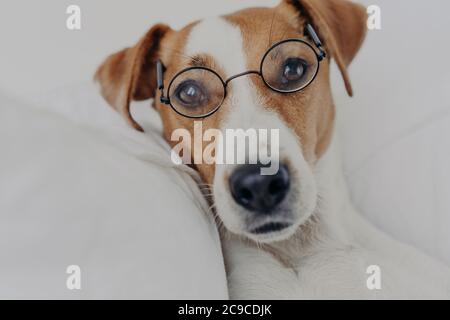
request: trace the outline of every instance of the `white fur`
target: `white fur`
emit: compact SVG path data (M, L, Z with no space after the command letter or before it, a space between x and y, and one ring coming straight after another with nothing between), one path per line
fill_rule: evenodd
M450 298L450 269L413 248L395 241L372 226L355 210L348 195L345 179L342 172L337 138L320 161L316 176L320 192L325 202L317 213L320 217L319 232L311 244L303 246L299 244L296 252L290 252L290 256L293 260L293 268L286 268L271 255L259 249L250 247L234 239L224 242L224 250L229 270L229 280L230 294L232 298L290 299L408 299L431 298L446 299ZM366 271L369 265L377 265L381 267L382 289L370 291L366 285L368 275ZM292 239L292 243L283 243L284 246L298 245Z
M322 158L313 172L304 159L300 143L286 124L281 121L277 114L268 111L259 92L253 86L248 76L231 81L229 89L231 103L227 118L222 121L222 128L251 128L280 129L280 158L294 160L291 174L293 182L291 193L298 197L288 197L284 206L286 212L294 212L292 216L286 213L285 218L293 218L293 227L281 234L272 235L268 238L256 237L246 232L244 220L245 210L234 203L225 179L236 166L232 165L217 166L214 184L214 195L217 211L226 228L233 233L246 236L260 242L272 242L289 238L313 213L320 193L321 201L315 213L318 218L317 233L310 243L299 242L294 236L287 241L272 244L280 253L288 256L292 266L286 267L270 254L234 238L223 240L229 275L230 294L232 298L393 298L450 298L450 272L447 268L409 247L396 242L371 226L356 212L350 200L341 167L336 138L327 152ZM187 54L205 53L211 55L229 77L247 70L246 57L240 30L223 19L207 19L194 27L188 40ZM370 291L366 285L367 275L366 270L369 265L379 265L382 272L382 291Z
M244 235L259 242L265 242L284 239L292 235L299 226L308 219L314 209L317 195L313 174L304 158L299 144L292 131L282 122L277 114L267 109L248 76L244 76L231 81L228 88L230 102L226 120L222 118L222 130L229 129L279 129L280 141L279 155L280 161L287 159L294 160L291 167L292 191L283 205L286 209L275 217L267 217L267 221L258 221L259 225L272 221L293 223L291 227L278 234L272 234L268 236L257 236L248 232L248 227L244 221L248 213L234 202L231 196L226 177L230 175L237 166L233 164L217 165L214 184L214 195L217 211L226 228L234 233ZM217 64L226 72L226 76L229 77L248 70L240 29L232 25L221 18L212 18L199 23L191 32L187 45L186 53L190 55L203 53L212 56ZM260 148L267 147L260 144Z

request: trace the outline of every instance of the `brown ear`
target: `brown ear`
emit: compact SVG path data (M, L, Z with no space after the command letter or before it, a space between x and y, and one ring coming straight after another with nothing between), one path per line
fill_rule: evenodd
M335 60L342 74L349 97L354 95L347 70L348 66L351 62L360 48L364 40L367 28L366 24L367 18L366 8L361 5L344 0L283 0L293 6L300 11L301 15L309 20L317 31L329 52Z
M143 131L139 124L132 117L130 111L130 103L134 100L138 101L154 98L157 85L156 80L156 75L155 64L159 56L159 46L162 39L170 29L167 25L158 24L151 28L139 42L134 47L125 49L108 57L96 72L95 78L100 84L102 94L109 104L121 114L127 121L132 126L139 131Z

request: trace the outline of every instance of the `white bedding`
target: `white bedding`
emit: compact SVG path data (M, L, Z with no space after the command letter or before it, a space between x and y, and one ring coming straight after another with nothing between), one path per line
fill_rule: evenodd
M0 185L0 298L54 298L61 299L119 298L156 299L165 298L188 299L225 299L227 295L224 267L218 235L214 223L205 214L207 207L187 171L172 168L167 148L157 135L142 135L126 127L115 113L108 108L92 87L88 86L79 91L75 90L46 97L45 108L29 108L0 95L0 146L1 150ZM81 269L81 290L68 290L66 268L70 265L78 265ZM52 109L62 115L55 115L43 109ZM71 115L72 122L64 116Z

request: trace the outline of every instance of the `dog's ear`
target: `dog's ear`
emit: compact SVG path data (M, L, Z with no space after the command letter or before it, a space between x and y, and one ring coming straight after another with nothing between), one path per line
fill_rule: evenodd
M123 116L131 126L140 131L142 130L138 123L133 119L130 110L130 103L134 100L138 101L154 98L157 87L155 64L159 57L159 51L160 43L163 38L171 29L167 26L162 24L158 24L151 28L139 42L134 47L125 49L108 57L96 72L95 78L100 84L102 94L109 104Z
M365 38L367 28L366 24L367 18L367 13L365 8L361 5L350 2L346 0L284 0L284 2L296 8L300 13L302 17L308 19L320 36L326 47L328 52L335 60L342 74L348 94L352 96L353 92L347 69L348 66L351 62L360 48Z

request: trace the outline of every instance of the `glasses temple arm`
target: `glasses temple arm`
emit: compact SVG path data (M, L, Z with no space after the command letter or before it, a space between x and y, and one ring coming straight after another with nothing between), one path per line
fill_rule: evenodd
M170 102L168 98L169 97L165 97L164 92L164 82L163 78L164 74L164 66L160 60L158 60L156 64L157 80L157 86L159 91L160 89L161 93L161 97L160 99L162 104L169 104Z
M327 57L325 50L323 49L323 45L320 39L315 30L311 24L307 23L306 26L306 31L307 33L311 38L319 50L319 61L321 61Z

